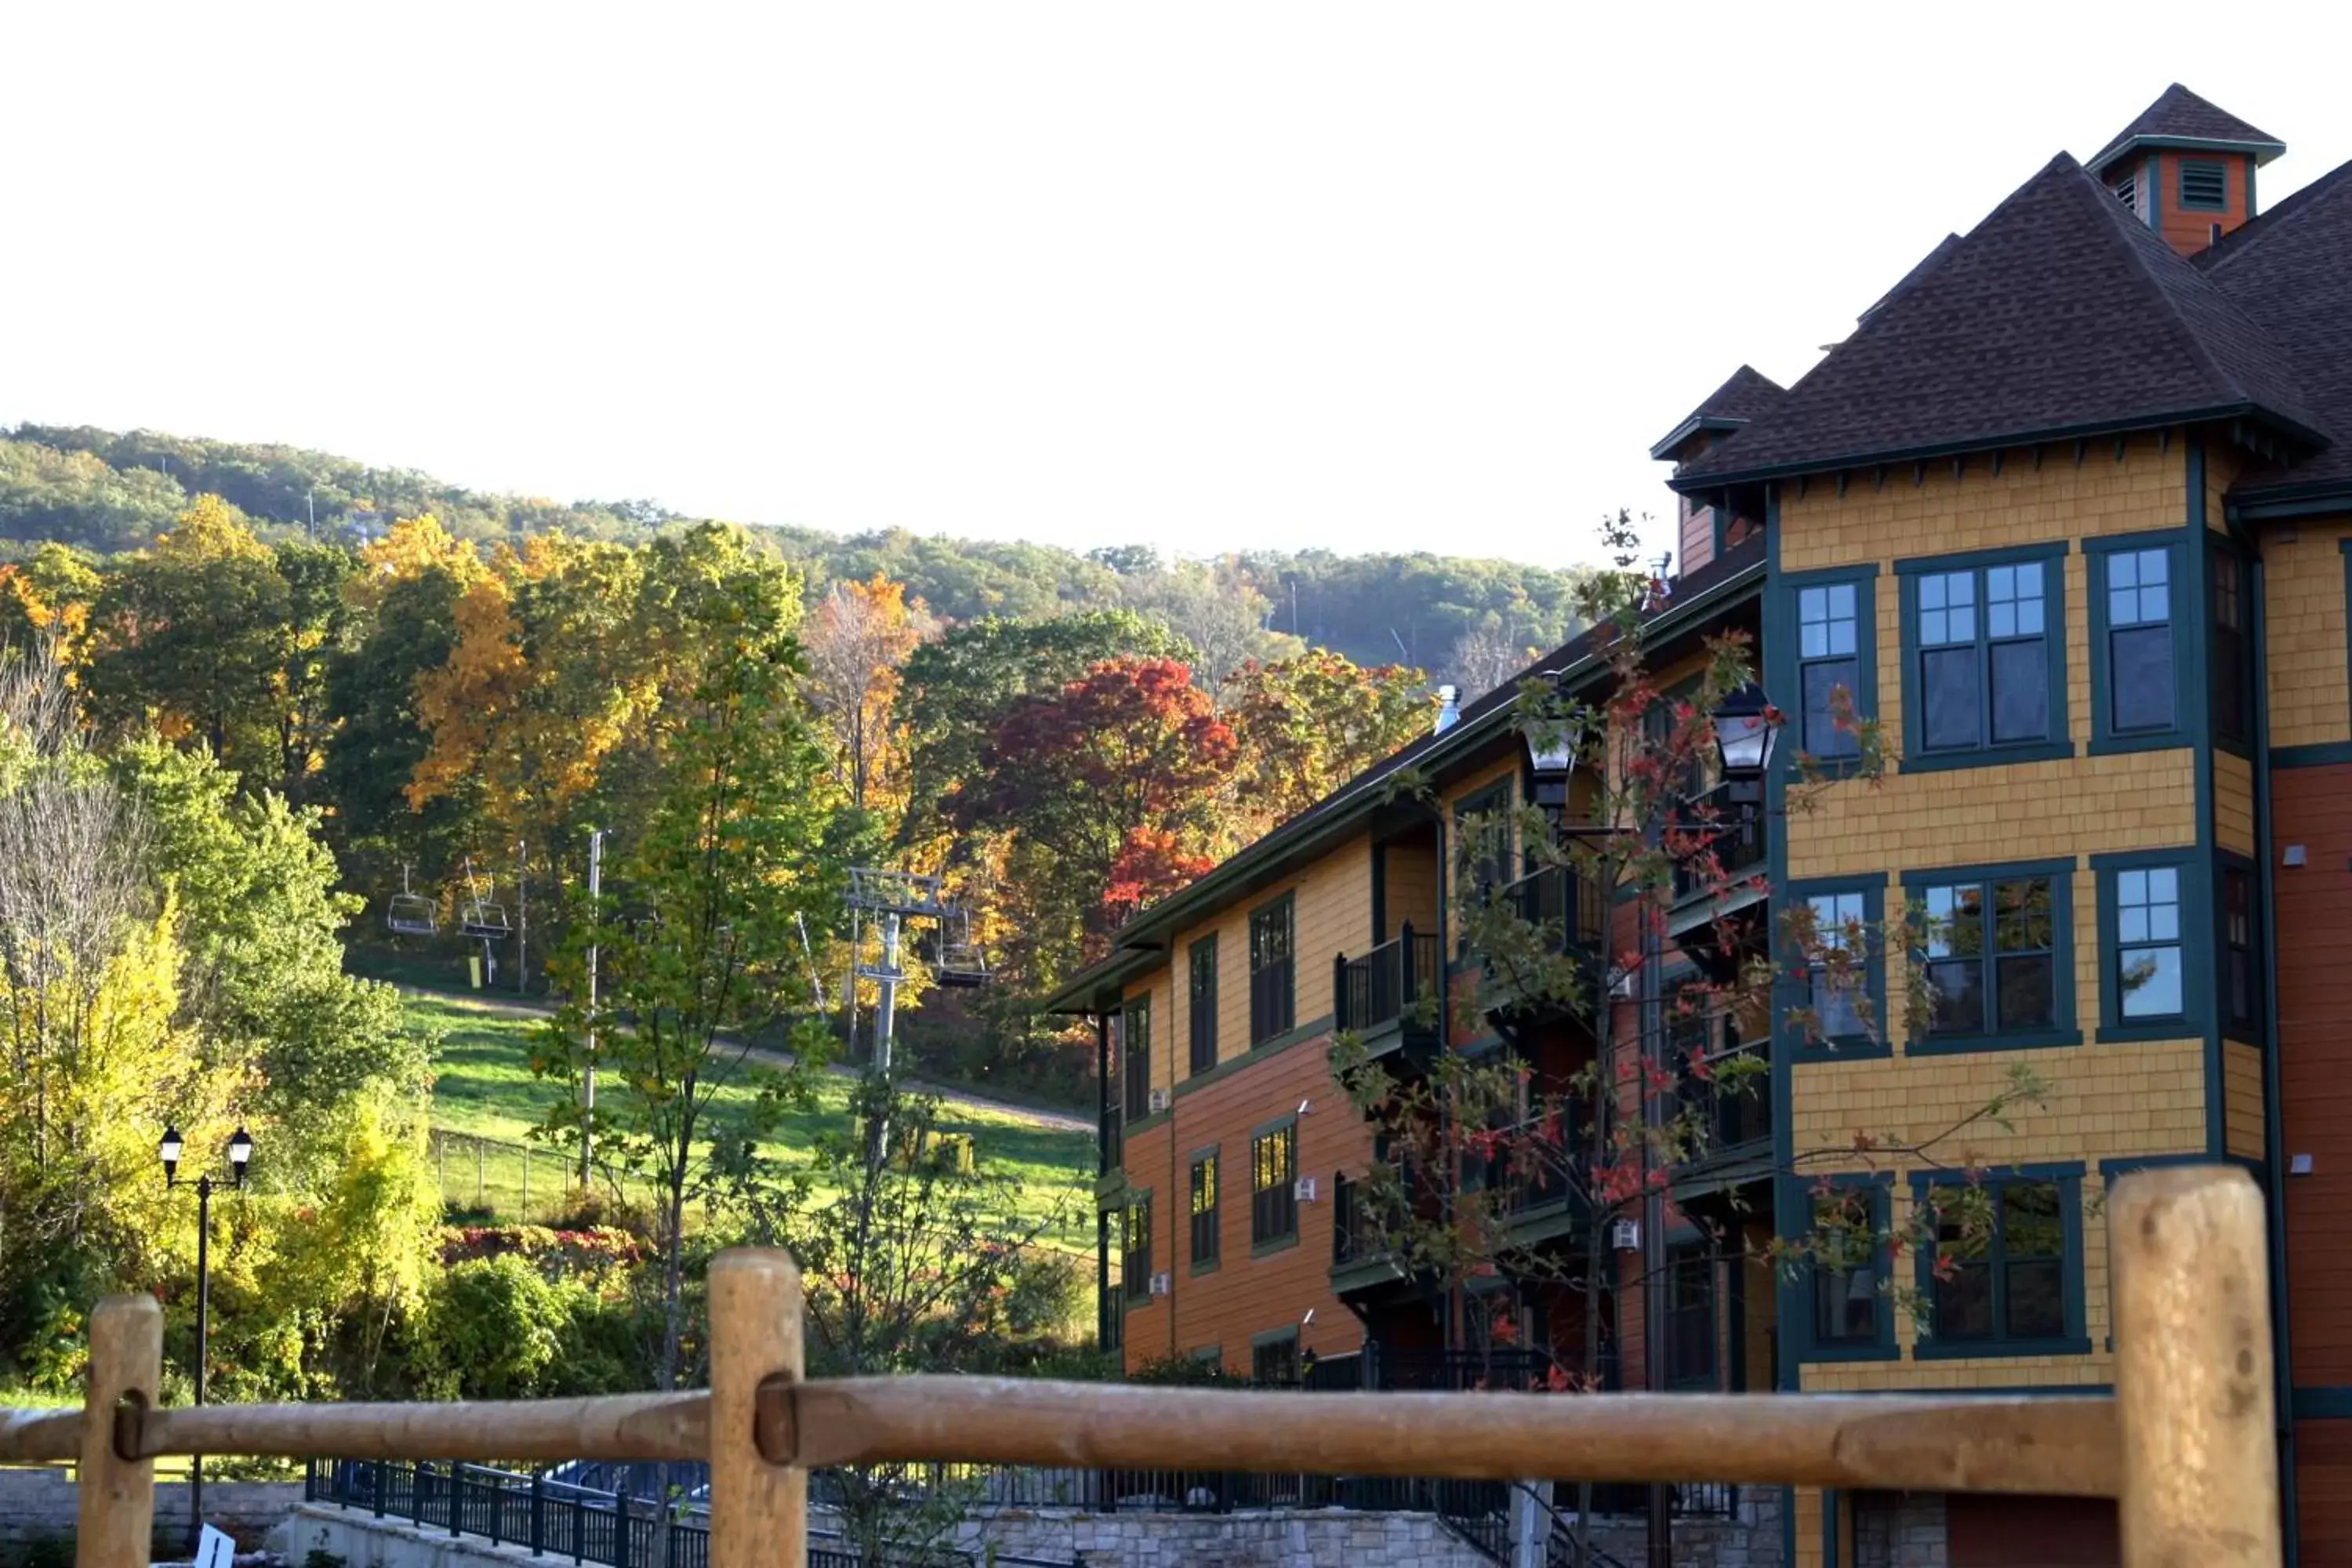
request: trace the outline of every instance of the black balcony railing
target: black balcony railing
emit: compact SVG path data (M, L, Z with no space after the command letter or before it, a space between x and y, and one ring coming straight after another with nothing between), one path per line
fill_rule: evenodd
M1413 1017L1420 1004L1439 994L1440 942L1436 935L1418 933L1408 921L1398 937L1355 958L1335 958L1335 1023L1338 1028L1366 1031Z
M1675 842L1675 896L1677 901L1727 891L1764 872L1767 857L1762 785L1754 780L1726 781L1699 795L1674 825L1681 836Z
M1511 902L1520 921L1545 928L1550 951L1557 952L1589 952L1601 948L1605 933L1605 901L1597 879L1570 866L1551 866L1534 871L1504 887L1501 894Z
M1586 1189L1582 1177L1589 1164L1589 1152L1579 1131L1579 1119L1571 1117L1557 1122L1536 1117L1498 1131L1484 1154L1474 1149L1465 1163L1465 1184L1468 1189L1497 1194L1501 1212L1511 1216L1546 1208L1580 1194Z
M1774 1131L1769 1046L1738 1046L1694 1064L1686 1058L1676 1064L1679 1074L1678 1100L1696 1136L1688 1163L1699 1168L1752 1154L1770 1143ZM1748 1062L1762 1062L1762 1073L1745 1067Z

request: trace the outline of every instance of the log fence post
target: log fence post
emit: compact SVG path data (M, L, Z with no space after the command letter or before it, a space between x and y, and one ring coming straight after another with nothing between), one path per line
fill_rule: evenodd
M808 1489L804 1469L771 1463L758 1447L758 1412L760 1387L774 1379L797 1384L804 1374L802 1286L797 1268L785 1252L766 1248L735 1248L719 1254L708 1271L711 1354L709 1568L805 1568Z
M146 1568L152 1556L154 1484L152 1459L125 1459L117 1441L117 1413L127 1405L143 1410L155 1406L162 1366L162 1309L152 1297L142 1294L108 1297L97 1305L89 1322L89 1359L79 1459L76 1568Z
M2122 1453L2120 1521L2123 1559L2134 1568L2275 1568L2283 1561L2265 1226L2262 1194L2244 1170L2182 1166L2136 1173L2118 1184L2109 1207L2116 1352L2116 1392Z

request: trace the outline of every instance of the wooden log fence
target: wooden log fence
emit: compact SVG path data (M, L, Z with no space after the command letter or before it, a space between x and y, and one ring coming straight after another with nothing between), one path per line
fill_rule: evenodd
M152 1299L110 1297L91 1316L89 1394L81 1411L0 1411L0 1463L80 1461L80 1568L146 1568L155 1458L198 1453L356 1459L701 1461L711 1465L711 1568L807 1563L806 1471L819 1467L887 1461L969 1461L1075 1467L1298 1470L1350 1475L1507 1479L1562 1472L1616 1482L1726 1481L1863 1489L2029 1493L2118 1499L2127 1568L2273 1568L2281 1562L2264 1225L2260 1194L2242 1170L2186 1167L2138 1173L2117 1184L2110 1206L2118 1370L2112 1398L1777 1394L1299 1394L933 1376L802 1381L800 1278L788 1257L755 1248L722 1254L711 1270L713 1391L528 1402L157 1407L162 1322Z

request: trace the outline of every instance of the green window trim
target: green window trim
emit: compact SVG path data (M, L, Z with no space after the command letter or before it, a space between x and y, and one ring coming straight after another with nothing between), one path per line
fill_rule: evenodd
M1131 1130L1155 1113L1150 1106L1151 1080L1151 1010L1149 994L1126 1000L1120 1010L1120 1066L1125 1117Z
M2202 612L2191 600L2193 584L2186 557L2189 534L2184 529L2112 536L2084 541L2083 549L2087 560L2093 733L2088 753L2101 755L2180 748L2194 743L2194 705L2203 698L2208 683L2201 671L2190 619ZM2117 596L2148 598L2156 590L2136 580L2144 574L2146 554L2159 551L2168 574L2161 588L2167 600L2172 712L2168 723L2120 730L2116 723L2111 649L2115 632L2130 628L2114 621ZM2136 579L2129 586L2117 585L2115 579L2128 571Z
M1253 909L1248 915L1250 987L1250 1047L1254 1050L1290 1032L1296 1025L1297 959L1295 894L1286 891Z
M2212 935L2216 962L2213 1005L2222 1037L2266 1049L2264 1021L2264 954L2263 950L2262 903L2264 894L2260 867L2248 858L2226 849L2215 854L2215 879L2210 907L2214 912ZM2242 1017L2233 1011L2231 989L2234 951L2242 946L2249 1008ZM2242 945L2234 940L2232 913L2242 914ZM2242 892L2242 910L2233 910L2233 899Z
M1120 1211L1121 1296L1125 1310L1135 1310L1150 1303L1150 1281L1154 1270L1150 1268L1156 1239L1153 1233L1153 1192L1150 1188L1132 1189ZM1139 1271L1130 1266L1139 1253L1144 1266Z
M2212 1009L2211 990L2202 955L2218 952L2211 929L2210 888L2200 874L2200 852L2192 847L2093 856L2090 862L2097 879L2100 1021L2095 1037L2100 1044L2204 1038ZM2182 995L2181 1011L2151 1017L2126 1017L2123 1012L2122 958L2126 946L2177 947ZM2126 903L2141 910L2161 909L2162 898L2151 906L2146 888L2136 888L2133 900L2119 900L2119 889L2126 879L2138 882L2152 873L2172 874L2173 936L2136 931L2134 942L2123 941L2122 922L2130 913Z
M1299 1172L1297 1134L1297 1116L1294 1113L1255 1127L1250 1133L1252 1258L1260 1258L1298 1246L1300 1228L1295 1189Z
M1218 942L1213 932L1189 944L1187 972L1188 1078L1215 1068L1218 1051Z
M2052 968L2052 1023L2045 1026L2004 1030L1995 1027L1967 1033L1906 1033L1904 1055L1930 1056L1999 1050L2078 1046L2083 1040L2076 1014L2073 881L2076 868L2073 857L2029 862L1905 870L1900 877L1907 904L1916 904L1927 888L1975 883L1989 887L1997 882L2045 878L2051 882ZM1981 960L1990 965L1997 950L1989 942ZM1986 1006L1992 1007L1993 988L1988 984ZM1909 956L1914 964L1927 960L1916 951ZM1988 921L1998 917L1988 908Z
M1874 1334L1868 1339L1822 1340L1818 1333L1817 1308L1819 1285L1813 1265L1802 1265L1794 1279L1783 1282L1780 1318L1799 1362L1828 1363L1895 1361L1901 1353L1895 1336L1896 1305L1892 1289L1879 1289ZM1895 1252L1889 1238L1894 1173L1880 1172L1815 1177L1786 1176L1780 1181L1793 1194L1794 1212L1802 1215L1810 1228L1819 1188L1825 1184L1834 1194L1866 1192L1871 1206L1869 1224L1880 1237L1875 1264L1878 1279L1891 1281Z
M1899 579L1904 731L1900 773L1931 772L2056 760L2075 755L2068 712L2064 558L2072 546L2063 542L1898 561L1894 568ZM1926 744L1922 665L1920 592L1924 578L1961 574L1974 574L1970 645L1976 649L1980 703L1978 743L1930 751ZM1988 587L1988 573L2028 563L2041 564L2039 592L2046 689L2044 735L2039 740L1997 742L1988 739L1994 718L1990 679L1993 647L2018 640L1991 632L1993 600Z
M1842 657L1831 651L1807 658L1805 616L1809 595L1850 588L1854 599L1853 652L1854 671L1850 694L1853 714L1863 720L1878 714L1875 592L1879 568L1874 564L1787 574L1779 584L1790 632L1786 647L1767 647L1767 689L1780 696L1780 704L1795 728L1793 752L1806 750L1807 673ZM1860 759L1814 755L1811 761L1820 776L1834 778L1848 775L1859 769ZM1824 605L1822 609L1833 612L1838 606Z
M1998 1359L2030 1356L2088 1354L2093 1348L2086 1331L2082 1185L2086 1165L2081 1161L2011 1166L1984 1175L1980 1181L1998 1205L2000 1187L2017 1182L2055 1185L2062 1233L2059 1279L2062 1304L2062 1332L2055 1337L2006 1338L1999 1334L1964 1339L1941 1339L1924 1334L1913 1345L1915 1360ZM1937 1186L1964 1186L1970 1178L1956 1173L1919 1172L1909 1175L1914 1208L1927 1202ZM1936 1283L1936 1248L1932 1244L1917 1247L1915 1259L1916 1287L1932 1313Z
M1216 1271L1222 1259L1222 1213L1223 1173L1219 1147L1212 1146L1192 1152L1188 1158L1188 1227L1191 1255L1190 1273L1195 1277ZM1208 1245L1204 1249L1201 1244L1205 1237Z
M1790 1018L1791 1010L1811 1006L1810 976L1800 974L1801 954L1790 946L1777 970L1775 1009L1776 1058L1803 1063L1891 1057L1894 1025L1888 1011L1885 938L1886 878L1877 877L1827 879L1790 881L1785 889L1786 908L1793 908L1798 901L1853 895L1860 896L1867 939L1875 942L1864 959L1864 989L1877 1020L1879 1037L1873 1041L1866 1033L1812 1039Z
M1294 1325L1252 1335L1250 1379L1254 1383L1279 1386L1291 1386L1298 1382L1300 1375L1299 1329ZM1266 1373L1270 1362L1286 1362L1290 1374L1287 1379L1268 1380ZM1282 1355L1268 1357L1266 1352L1280 1352Z

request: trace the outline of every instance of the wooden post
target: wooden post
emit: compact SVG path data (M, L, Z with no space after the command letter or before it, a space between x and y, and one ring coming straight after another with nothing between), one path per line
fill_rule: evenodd
M2234 1168L2187 1167L2145 1171L2119 1182L2110 1205L2116 1349L2116 1390L2123 1458L2120 1510L2122 1557L2133 1568L2276 1568L2283 1555L2263 1196L2247 1173Z
M106 1297L93 1310L89 1323L89 1363L79 1452L77 1568L146 1568L152 1556L154 1484L152 1460L122 1458L116 1443L116 1411L126 1401L149 1409L157 1402L162 1360L162 1310L153 1298L143 1294Z
M780 1249L736 1248L719 1253L708 1269L711 1357L709 1568L803 1568L806 1561L806 1477L803 1469L770 1464L758 1447L760 1386L772 1379L798 1384L803 1374L802 1286L796 1265Z

